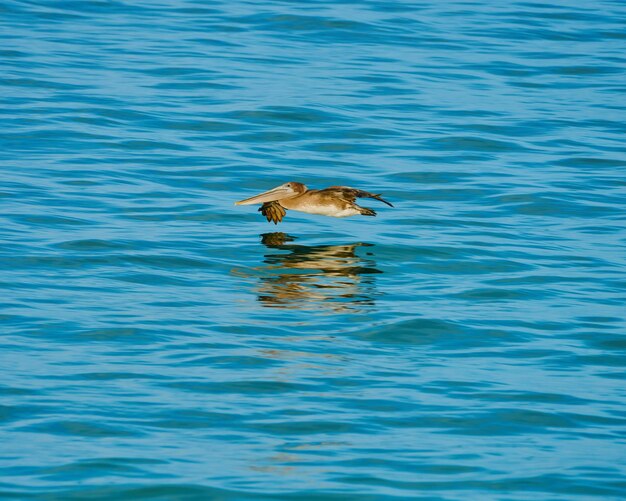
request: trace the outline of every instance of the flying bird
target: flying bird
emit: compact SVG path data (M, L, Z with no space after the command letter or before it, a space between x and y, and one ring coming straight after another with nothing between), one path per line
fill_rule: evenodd
M346 217L356 215L375 216L376 212L372 209L361 207L355 203L357 198L370 198L378 200L392 207L392 204L381 198L380 194L373 194L362 190L340 186L334 186L319 190L310 190L304 184L296 182L288 182L258 195L236 202L235 205L263 204L258 210L265 216L268 222L272 221L275 225L284 218L288 209L313 214L335 217Z

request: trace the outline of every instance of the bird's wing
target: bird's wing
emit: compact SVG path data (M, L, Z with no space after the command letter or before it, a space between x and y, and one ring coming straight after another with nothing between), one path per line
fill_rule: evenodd
M286 209L282 206L276 201L272 201L270 202L266 202L258 209L266 218L268 222L274 222L274 224L281 222L283 218L286 214Z
M338 197L350 202L354 202L358 198L370 198L378 200L392 207L394 206L387 201L381 198L381 194L373 194L362 190L341 186L333 186L321 190L317 193L324 194L328 194L332 196Z

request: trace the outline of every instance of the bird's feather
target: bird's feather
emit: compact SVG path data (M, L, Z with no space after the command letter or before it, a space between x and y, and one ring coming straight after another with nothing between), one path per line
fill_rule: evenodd
M355 202L356 198L370 198L378 200L392 207L394 206L387 201L381 198L380 194L374 194L362 190L341 186L333 186L321 190L317 193L323 194L327 194L332 196L339 197L349 202Z
M276 224L282 220L286 214L286 209L280 205L277 201L273 201L269 202L266 202L258 209L266 218L268 222L273 222Z

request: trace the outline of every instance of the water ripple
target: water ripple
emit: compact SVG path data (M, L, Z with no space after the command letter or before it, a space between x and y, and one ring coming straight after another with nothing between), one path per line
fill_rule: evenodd
M608 0L593 5L455 2L228 2L31 1L14 0L0 5L3 125L0 135L0 266L2 347L0 496L18 499L433 499L622 498L624 490L624 307L624 166L624 6ZM345 184L384 194L394 205L372 218L329 219L290 211L281 226L268 225L254 209L233 206L233 201L292 179L317 187Z

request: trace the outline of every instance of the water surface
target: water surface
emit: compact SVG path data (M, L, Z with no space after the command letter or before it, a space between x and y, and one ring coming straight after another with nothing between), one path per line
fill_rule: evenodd
M626 492L625 277L626 134L624 97L626 7L620 2L459 2L125 1L7 1L0 8L2 129L0 133L0 282L2 287L0 413L0 495L17 499L619 499ZM280 226L269 225L253 207L234 207L233 202L292 179L316 187L347 185L383 194L396 208L364 200L379 216L338 220L290 212Z

